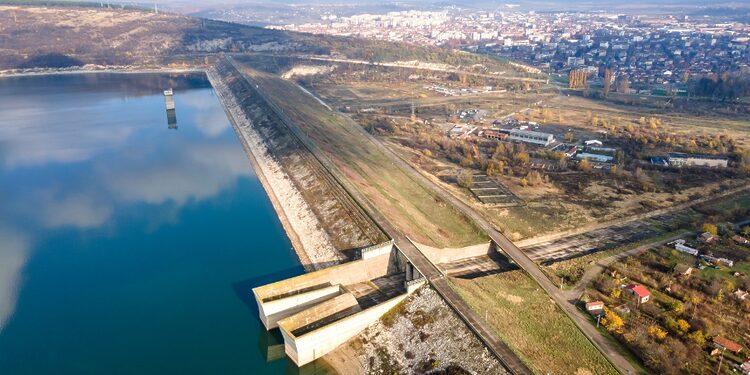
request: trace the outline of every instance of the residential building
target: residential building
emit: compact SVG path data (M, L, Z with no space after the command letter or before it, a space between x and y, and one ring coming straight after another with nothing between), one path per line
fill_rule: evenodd
M720 349L725 349L733 353L738 354L743 350L742 346L736 342L721 336L717 336L713 338L713 342L716 347Z
M637 284L630 284L625 287L625 291L632 295L636 300L638 304L641 304L649 301L651 294L643 285Z
M599 311L603 311L604 306L604 302L600 301L596 301L592 302L588 302L585 306L587 311L591 313Z

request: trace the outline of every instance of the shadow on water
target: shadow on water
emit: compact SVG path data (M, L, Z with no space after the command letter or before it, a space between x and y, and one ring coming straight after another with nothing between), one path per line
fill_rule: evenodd
M240 281L232 284L232 288L237 296L247 307L256 323L259 327L259 332L257 342L257 347L266 362L273 362L282 359L285 363L284 375L323 375L336 374L335 370L323 360L317 360L300 368L287 357L284 350L284 341L282 335L278 329L267 331L258 318L258 308L252 290L253 288L291 277L303 274L304 270L302 266L296 266L284 270Z

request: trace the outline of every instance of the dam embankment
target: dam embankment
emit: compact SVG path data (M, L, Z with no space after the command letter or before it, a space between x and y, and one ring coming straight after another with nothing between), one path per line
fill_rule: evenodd
M356 258L359 249L388 240L372 220L356 203L321 164L304 146L255 92L248 81L229 64L220 63L206 72L248 156L275 208L294 247L307 271L320 269Z

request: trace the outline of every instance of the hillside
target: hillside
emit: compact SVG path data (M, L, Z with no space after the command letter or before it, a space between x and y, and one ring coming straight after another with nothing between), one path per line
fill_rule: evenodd
M348 38L303 34L274 30L140 9L112 9L95 4L86 6L57 4L47 6L5 4L0 6L0 69L21 69L42 67L57 68L89 64L108 65L160 65L210 53L225 52L268 52L282 54L299 53L337 56L374 61L418 60L468 66L480 63L489 66L502 64L487 57L435 48L424 48L384 42Z

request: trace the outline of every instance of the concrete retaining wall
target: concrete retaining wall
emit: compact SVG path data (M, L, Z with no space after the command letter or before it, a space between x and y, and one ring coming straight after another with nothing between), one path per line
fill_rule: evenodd
M269 330L278 326L278 321L308 308L312 306L340 295L343 292L339 284L318 289L267 302L263 302L256 297L256 301L259 309L260 317L265 327Z
M285 352L298 366L302 366L314 360L323 356L358 334L367 327L379 319L388 311L406 298L409 294L403 294L385 302L335 322L319 329L296 338L282 328L281 332L285 342Z
M388 254L392 252L394 246L392 240L381 244L368 247L361 250L361 259L368 259L379 255Z
M346 285L362 282L380 277L386 275L390 258L390 254L382 254L367 259L354 261L330 267L252 289L258 299L262 300L282 294L304 289L327 283L333 285L339 284Z
M391 251L382 254L316 271L252 289L259 308L259 315L266 328L271 329L278 326L278 321L301 311L313 305L340 295L340 286L354 284L371 280L384 276L388 273L391 257ZM283 298L274 298L283 294Z
M469 246L461 248L445 248L441 249L417 243L413 241L411 242L434 264L449 263L465 259L477 257L489 254L493 250L491 242Z

